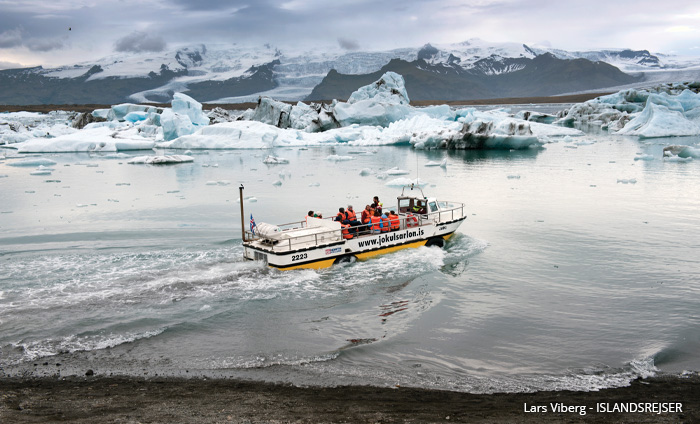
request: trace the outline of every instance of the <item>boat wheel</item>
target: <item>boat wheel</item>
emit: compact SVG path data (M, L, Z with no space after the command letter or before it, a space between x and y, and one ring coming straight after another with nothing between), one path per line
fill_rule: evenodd
M445 242L443 238L439 237L435 237L428 240L425 245L427 247L435 246L440 248L444 247Z
M335 260L334 264L346 264L353 263L357 261L357 258L353 255L347 255L339 257Z

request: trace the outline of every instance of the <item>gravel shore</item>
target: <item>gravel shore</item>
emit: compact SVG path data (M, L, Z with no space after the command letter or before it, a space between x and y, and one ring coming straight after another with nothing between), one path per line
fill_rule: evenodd
M244 381L195 379L150 379L89 377L79 378L0 379L0 423L7 423L287 423L422 423L445 422L496 423L584 422L589 423L700 423L700 377L693 376L688 378L664 377L636 380L628 387L589 392L564 391L525 393L475 394L406 388L343 387L329 388L308 388ZM599 412L603 408L609 411L624 408L633 409L648 408L647 412ZM655 413L649 408L663 408L669 412ZM570 412L556 412L551 409L567 407Z

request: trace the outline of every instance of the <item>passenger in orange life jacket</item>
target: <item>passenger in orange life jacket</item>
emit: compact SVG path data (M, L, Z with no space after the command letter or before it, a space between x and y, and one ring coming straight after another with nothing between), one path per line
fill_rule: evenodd
M381 232L389 232L390 230L390 221L386 213L385 213L380 216L381 221L380 222Z
M362 226L361 228L363 233L369 233L369 226L370 220L373 215L372 211L371 210L370 205L366 205L365 209L362 211L361 218L361 222Z
M310 210L305 218L306 225L307 227L309 226L309 222L308 222L310 217L314 217L314 212L311 210Z
M340 207L339 210L339 211L336 217L336 221L342 222L347 220L347 216L344 208Z
M377 212L375 209L374 214L370 219L371 227L371 232L374 234L379 234L381 231L381 215L378 210Z
M351 227L350 231L353 235L357 233L357 228L354 228L361 225L360 221L358 221L352 205L348 205L346 211L345 209L346 221L345 223L349 224Z
M392 209L389 213L388 218L389 218L391 231L396 231L400 229L400 221L399 216L395 214L395 213Z
M336 221L340 222L341 228L342 237L345 239L352 239L354 235L350 233L350 231L349 230L351 226L342 222L344 214L343 214L339 212L335 219L335 221ZM344 208L339 208L342 209Z

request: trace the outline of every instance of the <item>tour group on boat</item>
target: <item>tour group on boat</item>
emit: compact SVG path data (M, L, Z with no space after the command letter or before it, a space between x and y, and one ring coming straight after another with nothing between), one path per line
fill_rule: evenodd
M397 207L392 209L393 215L372 217L366 222L348 219L342 209L338 217L321 217L307 216L305 220L287 224L275 225L262 222L255 224L251 213L249 229L245 225L243 206L243 185L240 189L241 220L244 257L250 260L262 261L271 267L283 270L306 268L321 269L340 263L349 263L407 248L416 248L422 246L442 246L451 237L466 218L463 203L444 201L425 196L421 188L413 185L405 186L397 198Z

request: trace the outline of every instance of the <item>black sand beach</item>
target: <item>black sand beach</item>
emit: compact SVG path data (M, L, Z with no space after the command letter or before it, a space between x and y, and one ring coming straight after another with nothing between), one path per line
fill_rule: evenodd
M334 388L306 388L244 381L193 379L159 379L105 378L95 377L56 379L0 379L0 423L46 423L61 422L84 423L338 423L349 422L394 423L459 422L482 423L538 423L542 422L593 423L687 423L700 422L700 376L687 378L665 377L636 380L628 387L590 392L561 391L529 393L473 394L405 388L340 387ZM570 412L553 412L553 408L569 408ZM647 412L615 412L625 408L629 411L635 409ZM537 409L547 412L524 412Z

